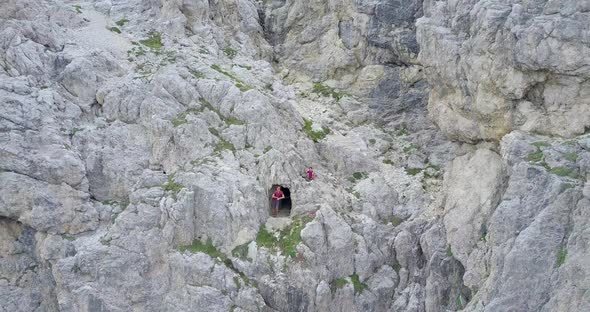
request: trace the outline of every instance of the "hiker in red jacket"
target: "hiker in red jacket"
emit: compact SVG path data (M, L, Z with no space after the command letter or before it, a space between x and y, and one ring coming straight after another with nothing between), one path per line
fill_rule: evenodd
M307 177L308 181L312 181L315 177L315 175L312 167L309 167L308 171L307 169Z
M275 191L273 192L272 197L272 214L275 218L278 214L280 204L280 200L284 199L285 198L284 194L281 190L281 186L277 186Z

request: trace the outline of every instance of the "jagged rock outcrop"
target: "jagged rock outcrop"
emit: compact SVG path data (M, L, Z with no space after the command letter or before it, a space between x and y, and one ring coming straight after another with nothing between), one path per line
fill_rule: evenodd
M585 133L590 125L590 101L588 79L590 72L590 49L587 36L589 32L590 8L588 1L470 1L466 2L424 1L424 16L416 22L418 41L421 48L419 59L427 72L428 81L432 87L429 102L430 116L447 135L454 139L470 142L498 140L511 131L517 129L549 135L571 137Z
M588 104L585 92L588 6L583 2L499 3L495 1L472 1L456 8L447 1L186 1L25 1L0 2L0 261L0 307L7 311L524 311L582 311L590 309L584 286L588 283L588 250L590 139L585 132ZM269 191L274 184L290 188L291 217L269 217ZM310 183L301 176L312 165L318 177ZM531 54L527 46L537 43L541 54ZM560 134L572 139L541 135ZM440 130L427 118L428 111Z

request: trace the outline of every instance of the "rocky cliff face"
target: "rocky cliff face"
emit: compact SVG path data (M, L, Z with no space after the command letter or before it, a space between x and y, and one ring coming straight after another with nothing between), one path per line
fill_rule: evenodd
M249 0L189 1L9 1L0 1L0 307L5 311L590 311L589 281L590 137L589 49L590 2L586 1L358 1L253 1ZM289 217L270 218L269 198L272 185L288 187L292 206ZM302 176L307 166L314 166L318 179L308 183Z

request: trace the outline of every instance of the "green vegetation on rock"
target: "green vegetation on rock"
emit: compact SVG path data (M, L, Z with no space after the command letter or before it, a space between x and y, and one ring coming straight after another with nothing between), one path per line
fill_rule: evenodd
M539 162L543 160L544 155L542 151L538 150L538 151L530 153L527 156L527 160L532 163Z
M561 177L568 177L573 179L577 179L582 178L574 171L575 170L570 168L559 166L558 167L550 168L549 171L551 173Z
M256 242L258 246L280 251L284 255L293 258L297 255L296 247L301 241L301 232L305 225L313 219L307 216L302 217L295 217L291 225L281 230L278 234L278 236L273 235L273 233L269 232L264 225L262 225L257 235Z
M310 120L304 118L304 124L303 131L307 134L310 139L317 143L319 141L323 139L331 132L329 128L325 127L321 128L323 129L315 132L312 128L313 122Z
M205 74L200 71L191 69L189 69L189 71L194 77L198 79L202 79L206 77Z
M542 147L546 147L550 146L550 144L544 141L540 141L536 142L530 144L538 148Z
M207 254L213 258L217 258L226 259L225 255L222 253L215 247L209 238L205 243L199 240L195 240L189 245L183 245L178 247L179 252L183 252L187 251L193 253L201 252Z
M153 31L149 33L149 37L147 39L141 40L139 42L153 50L158 50L162 48L161 35L157 32Z
M81 5L77 4L75 5L73 5L73 7L76 13L80 14L82 13L82 9Z
M556 258L556 267L560 267L565 261L567 256L567 251L566 247L562 245L558 251Z
M352 282L355 294L359 294L363 292L364 290L368 288L368 285L359 281L359 276L355 273L350 276L351 282Z
M121 30L117 27L110 27L109 30L116 33L121 34Z
M453 255L453 253L451 247L451 246L448 246L446 250L446 255L450 257L454 256Z
M115 23L115 24L120 27L122 27L127 23L130 21L124 18L123 18L119 20Z
M565 154L564 158L569 161L572 162L576 162L578 158L579 157L577 153L573 152Z
M246 243L235 247L231 252L232 256L243 260L248 260L250 261L253 260L247 257L248 253L248 247L249 243Z
M67 234L63 234L62 237L62 238L67 240L69 241L73 241L77 238L75 236Z
M168 175L168 181L163 186L164 190L167 191L174 192L172 193L176 194L181 191L180 190L184 188L184 186L174 181L174 175L170 175L169 177Z
M330 96L335 99L338 100L347 95L346 93L336 91L334 88L324 85L321 83L315 83L313 87L312 92L319 94L323 96L328 97Z
M188 109L188 110L180 114L175 118L172 120L171 121L171 122L175 128L183 124L187 123L187 119L185 118L189 115L188 114L194 113L198 113L199 111L196 109Z
M364 179L368 178L368 173L364 172L354 172L352 176L352 177L351 181L353 182Z
M330 286L332 294L333 294L339 289L343 288L348 282L349 281L345 278L340 278L333 280L330 284Z
M418 168L406 168L406 173L409 175L414 176L421 172L424 169Z
M227 47L223 49L224 54L229 58L232 59L234 59L237 54L238 51L230 47Z

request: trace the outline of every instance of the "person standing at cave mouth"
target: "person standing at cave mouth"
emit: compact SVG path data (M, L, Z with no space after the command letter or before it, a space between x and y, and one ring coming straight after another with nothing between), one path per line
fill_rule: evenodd
M272 195L272 212L271 212L274 217L278 216L280 201L285 198L284 194L281 190L281 186L277 186L275 190Z

